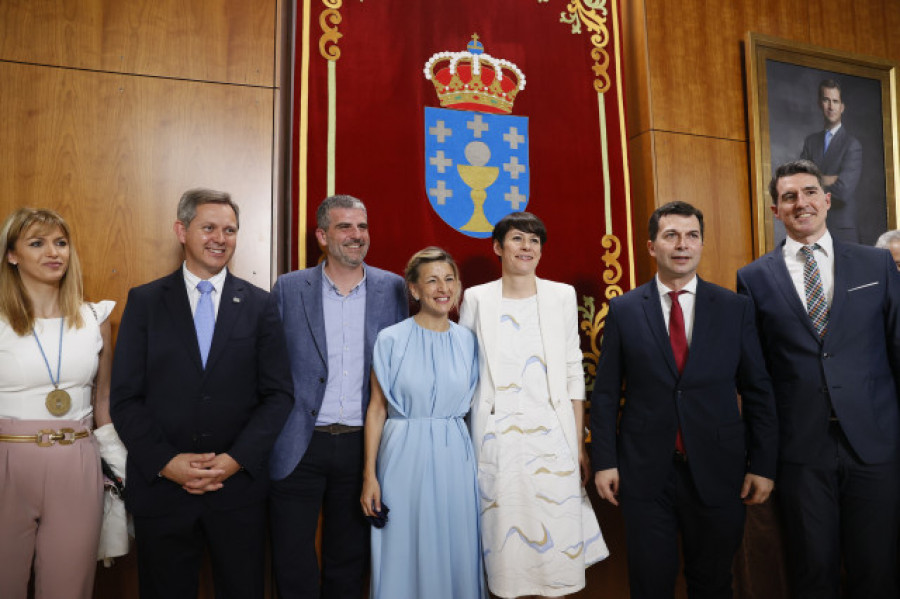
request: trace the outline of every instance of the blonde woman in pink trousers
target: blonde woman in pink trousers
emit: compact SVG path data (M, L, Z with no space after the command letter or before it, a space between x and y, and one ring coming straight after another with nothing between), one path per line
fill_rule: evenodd
M108 404L111 359L109 314L115 303L108 301L92 304L84 302L81 269L68 224L55 211L21 208L10 215L0 228L0 246L5 251L0 266L0 531L0 598L25 599L33 562L35 599L87 599L91 598L101 528L103 487L98 438L114 443L118 440L111 426Z

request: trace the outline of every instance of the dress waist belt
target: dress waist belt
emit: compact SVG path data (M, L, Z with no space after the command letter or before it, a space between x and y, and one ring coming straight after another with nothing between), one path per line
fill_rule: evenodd
M465 416L431 417L419 417L409 418L402 416L392 416L388 418L387 422L393 421L398 424L401 422L412 423L423 423L427 422L433 424L437 422L445 423L449 425L451 422L456 424L456 428L463 438L468 460L472 458L472 447L471 440L463 420ZM451 426L444 426L445 440L445 446L449 446L449 433Z

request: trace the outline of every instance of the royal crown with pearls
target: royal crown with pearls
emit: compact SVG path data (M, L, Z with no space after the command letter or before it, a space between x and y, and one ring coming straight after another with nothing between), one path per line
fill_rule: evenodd
M525 88L525 77L522 71L512 62L485 54L483 45L478 41L478 35L474 34L465 52L440 52L435 54L425 63L424 70L425 77L433 83L441 105L448 108L506 114L511 112L517 94Z

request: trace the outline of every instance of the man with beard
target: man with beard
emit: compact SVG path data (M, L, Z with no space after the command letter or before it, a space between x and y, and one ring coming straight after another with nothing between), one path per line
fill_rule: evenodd
M295 406L274 447L271 463L270 513L276 581L280 598L360 598L367 571L369 548L369 527L359 507L363 462L363 425L368 404L373 345L379 331L408 317L406 286L401 277L363 263L370 243L366 208L360 200L344 194L327 197L317 209L316 236L326 255L325 261L315 267L280 276L272 291L283 320L294 384ZM321 574L315 544L320 511L323 517Z

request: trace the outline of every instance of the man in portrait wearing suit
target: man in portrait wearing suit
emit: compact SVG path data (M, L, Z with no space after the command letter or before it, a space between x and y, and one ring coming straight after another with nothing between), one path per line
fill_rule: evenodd
M235 250L239 221L238 208L227 193L195 188L182 195L174 230L184 249L184 263L176 272L130 291L118 335L112 376L111 413L115 426L127 448L127 505L135 520L141 598L196 599L201 561L205 547L211 559L217 597L262 598L264 592L265 512L268 483L268 454L294 402L283 330L276 309L266 292L231 274L226 267Z
M650 218L648 250L658 265L655 279L610 302L591 403L592 457L596 488L602 498L623 508L632 599L674 597L679 559L678 538L681 533L688 597L723 598L732 597L731 563L742 538L746 505L764 503L773 488L777 450L777 425L773 396L758 340L751 303L744 297L700 279L696 273L703 249L703 214L690 204L675 201L658 208Z
M833 236L842 241L859 243L857 207L855 194L862 172L862 148L860 142L848 132L842 124L842 117L845 107L842 98L840 85L836 80L826 79L821 82L818 89L818 101L823 117L824 129L806 137L800 158L813 161L823 174L824 190L831 194L831 209L828 215L827 225Z
M378 331L409 316L405 282L401 277L363 263L370 244L366 209L360 199L339 194L325 199L317 210L316 238L325 250L325 260L318 266L280 276L273 291L284 325L295 390L295 405L274 447L271 468L273 483L270 498L274 570L280 598L360 598L368 572L369 528L360 508L363 461L363 425L368 404L373 347ZM315 542L320 511L322 515L322 565L320 574Z
M900 418L897 385L900 374L900 278L889 251L845 243L833 237L826 226L830 203L819 169L811 162L802 160L778 166L769 187L774 215L784 223L788 238L777 248L737 272L737 290L753 300L761 344L774 387L780 430L777 504L783 514L794 598L838 598L843 558L849 597L897 598L897 537L898 527Z

